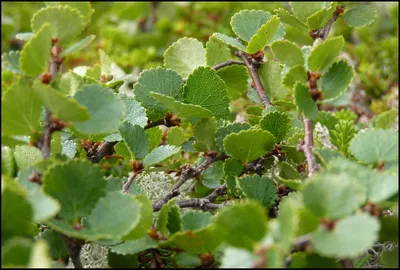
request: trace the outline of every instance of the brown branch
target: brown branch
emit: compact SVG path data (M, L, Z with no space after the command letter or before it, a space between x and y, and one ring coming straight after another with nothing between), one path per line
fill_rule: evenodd
M214 157L207 156L207 158L202 164L195 168L190 167L190 165L183 168L182 167L182 172L179 181L172 187L170 192L163 198L162 198L155 203L153 205L153 211L155 212L160 210L162 206L166 203L171 199L179 195L180 193L179 188L188 180L194 178L198 176L207 168L212 164L220 160L224 160L229 157L223 153L219 155L218 156Z
M218 70L228 66L235 65L245 65L245 63L241 61L229 60L228 61L218 64L212 67L214 70Z
M249 58L248 54L244 53L246 52L238 51L238 56L242 58L245 64L248 69L254 83L254 86L257 92L264 107L267 107L272 105L266 94L265 90L261 82L258 72L258 64L253 63L252 58Z
M323 40L325 40L328 36L332 26L339 16L341 14L344 12L345 7L341 5L338 5L332 16L324 27L317 30L313 31L310 32L310 35L313 39L320 38Z
M84 240L74 238L63 235L62 235L67 251L68 254L74 266L74 268L78 268L80 269L84 268L81 262L80 258L80 254L82 247L84 244Z
M197 199L196 198L192 199L183 201L177 202L177 205L181 208L194 208L204 210L215 210L219 209L223 207L223 204L217 204L209 202L203 199Z
M88 151L87 154L87 159L94 163L98 163L103 157L111 155L114 153L114 146L119 142L105 142L103 143L102 143L99 149L96 149L92 151Z
M313 134L313 125L312 120L308 119L309 118L304 118L303 123L304 123L305 141L303 148L304 153L307 161L308 169L308 176L311 177L319 168L318 163L317 165L315 155L313 152L314 143Z
M132 173L128 179L128 181L123 185L122 190L125 195L128 191L134 180L139 173L140 172L132 172Z
M161 119L151 122L147 124L146 125L144 128L144 129L148 129L153 127L162 125L166 124L164 123L164 119L165 118Z

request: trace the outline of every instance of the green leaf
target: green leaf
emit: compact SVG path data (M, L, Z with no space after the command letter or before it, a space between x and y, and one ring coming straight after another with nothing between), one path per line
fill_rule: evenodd
M398 132L391 130L383 130L380 129L376 130L368 130L364 132L360 132L354 137L350 143L350 150L353 155L359 160L363 162L372 164L378 162L388 162L393 161L398 159Z
M157 126L156 127L148 129L145 130L148 135L149 141L150 142L149 151L151 151L160 145L162 138L163 134L162 133L161 127Z
M330 2L328 7L325 8L315 13L309 17L308 17L306 22L310 30L316 30L321 28L325 26L332 17L337 5L338 4L334 2Z
M138 265L138 254L128 255L122 255L115 253L110 250L108 250L107 257L107 261L110 268L136 268Z
M398 115L398 112L396 108L393 108L393 109L386 111L378 115L375 120L375 128L382 129L390 129L392 126L395 120Z
M48 246L44 240L38 240L33 244L29 263L28 268L51 268L52 264L51 258Z
M134 86L135 99L142 103L140 104L148 110L148 116L150 120L158 120L164 116L168 109L151 97L150 92L153 92L171 97L178 102L181 94L182 86L182 79L175 71L158 67L159 68L153 69L149 69L141 72L139 76L138 81Z
M201 260L198 256L185 252L180 252L176 257L176 263L177 263L179 267L196 267L201 265Z
M59 201L61 205L60 217L63 217L68 220L73 220L74 218L87 216L100 198L105 195L105 190L106 182L103 178L103 174L98 166L97 166L87 161L72 160L62 164L57 164L48 169L43 176L43 189L46 193Z
M282 84L282 76L281 78L282 69L278 62L273 61L269 61L260 65L259 72L260 79L263 85L267 95L273 103L275 100L280 100L284 98L289 92L289 90L285 88Z
M342 17L343 19L347 24L348 25L352 27L363 27L369 25L373 23L377 16L377 10L374 6L368 5L359 5L357 6L352 8L348 10L347 11Z
M67 56L71 54L79 51L88 46L96 37L95 35L90 35L76 43L71 46L62 53L63 56Z
M293 146L285 145L282 146L282 151L286 153L287 155L288 160L289 160L295 163L302 163L305 159L304 153L300 152L297 151L297 147Z
M323 165L323 166L327 166L328 163L333 159L337 157L341 157L342 155L338 152L334 150L326 148L314 148L313 151L315 153L317 160L317 162Z
M37 188L32 190L27 189L28 195L27 197L31 204L33 208L33 218L34 222L43 222L49 219L54 217L60 210L60 205L58 201L49 196L44 193L41 189Z
M304 116L309 118L313 120L317 117L319 112L317 106L310 95L306 86L298 82L297 82L294 87L294 97L297 109L304 114Z
M214 147L214 143L217 124L214 118L204 118L199 123L198 122L194 128L194 133L196 140L196 144L195 142L194 147L197 151L202 152L206 152L213 149Z
M247 42L249 42L253 36L257 33L260 27L268 21L271 17L270 12L259 10L249 10L245 9L238 12L232 17L230 22L232 29L238 37Z
M151 227L153 223L153 211L151 203L148 197L144 194L140 194L134 197L135 201L139 202L141 206L140 211L140 221L138 225L132 230L130 232L128 235L124 236L123 240L135 240L143 237L146 236L148 231Z
M311 52L308 58L308 68L312 71L319 72L323 71L333 63L335 59L339 54L344 44L344 38L341 36L329 38L312 48Z
M344 154L347 155L350 142L356 133L356 131L354 125L351 121L339 120L339 123L334 126L336 127L332 130L330 130L330 137L332 144L336 146L339 151Z
M308 18L322 9L324 4L323 2L289 2L290 5L295 16L301 20L301 21L306 22Z
M287 113L285 112L273 111L264 115L260 122L260 126L263 130L267 130L268 131L273 135L275 139L275 143L279 143L280 142L286 137L288 133L291 128L290 119Z
M83 122L75 123L73 127L77 131L85 135L104 135L116 131L122 120L125 114L125 109L123 101L108 88L100 85L85 85L76 93L75 98L81 105L86 106L90 114L90 120ZM96 103L92 101L96 99Z
M227 247L224 251L223 258L222 256L221 263L221 268L252 268L255 261L257 261L257 256L250 252L244 249L231 247Z
M263 50L273 38L280 24L280 21L278 16L275 15L270 19L265 24L261 26L257 32L250 40L246 48L246 52L251 54Z
M126 110L125 119L125 120L129 121L132 125L137 125L144 128L146 126L147 122L147 118L145 109L142 107L140 103L130 96L127 95L123 93L118 93L118 95L123 102L124 102Z
M255 174L251 175L247 175L239 178L237 178L237 183L239 187L248 198L258 200L264 207L271 208L275 203L277 188L271 179L265 176L260 177L259 175Z
M230 100L235 100L241 97L246 91L248 87L248 77L249 79L247 68L244 66L236 65L232 65L234 66L229 66L221 69L217 71L217 75L225 82L227 89L227 95Z
M26 168L28 168L34 165L43 160L43 156L41 151L37 148L32 146L24 145L19 145L15 147L14 154L15 161L18 168L18 170L22 170Z
M143 162L146 167L148 167L156 164L161 163L175 154L180 152L182 148L170 145L163 145L154 149L144 158Z
M20 51L10 51L6 53L3 53L1 58L2 60L2 64L1 68L5 70L7 70L17 74L22 74L21 70L20 69Z
M226 44L227 44L241 51L245 51L246 49L244 45L234 38L224 35L226 34L219 33L215 33L214 32L213 37L215 37Z
M293 27L302 31L307 31L308 29L306 25L296 17L292 15L289 11L285 10L286 9L278 8L280 9L275 9L274 11L279 17L281 21Z
M282 84L287 88L293 88L296 82L305 83L307 82L308 78L307 73L303 65L295 65L297 66L292 66L284 76L282 80Z
M33 88L35 92L41 99L43 103L56 118L66 121L76 121L78 122L87 121L90 119L90 115L88 109L80 104L74 99L66 97L59 91L55 89L48 85L46 85L37 80L33 83Z
M2 245L2 251L1 262L2 268L5 267L15 268L16 267L26 268L28 265L31 251L32 247L32 243L30 240L20 237L14 237Z
M344 178L340 175L336 174L329 174L325 175L322 173L315 176L315 180L310 182L304 187L303 194L304 204L314 215L322 217L326 216L331 219L336 219L350 215L364 203L366 198L366 188L360 185L357 185L355 180L351 178Z
M386 268L398 268L399 263L398 252L398 247L397 247L392 250L388 251L384 251L381 255L380 260L380 264L384 266Z
M195 69L206 64L206 51L203 46L201 42L194 38L190 38L184 37L175 42L165 51L164 55L164 64L165 68L169 68L177 72L180 76L185 77L192 73Z
M398 243L399 239L398 234L399 220L397 216L384 216L380 218L381 226L381 227L379 235L379 241L381 242L385 242L394 241Z
M127 144L132 154L132 158L137 160L142 159L148 154L149 143L148 136L144 129L137 125L133 125L126 121L124 121L119 128L119 131L126 144Z
M162 104L175 114L181 118L208 118L213 116L213 113L211 111L200 106L199 105L187 104L177 101L172 97L167 96L152 92L150 92L151 96L156 100Z
M91 19L92 14L94 13L94 9L92 9L91 4L90 2L60 2L60 5L65 5L75 9L83 16L83 21L85 26L88 25Z
M223 168L223 170L227 187L231 194L235 195L236 196L238 195L238 191L236 185L236 181L235 177L240 176L243 170L243 166L241 162L238 160L232 158L228 158L230 159L225 160Z
M180 127L173 127L168 130L167 139L167 141L169 145L173 145L178 147L182 145L182 143L186 141L185 137L185 133L183 129Z
M72 7L66 6L50 6L41 9L32 16L31 22L31 26L34 33L37 33L42 27L44 25L48 23L51 25L51 34L50 38L57 38L60 43L65 43L73 39L82 32L85 27L84 19L80 12Z
M98 52L99 52L100 60L100 74L103 75L107 75L111 74L111 63L112 63L109 57L104 51L105 50L99 49Z
M216 71L208 67L199 67L190 74L187 80L186 84L184 88L184 101L191 104L198 105L209 110L218 118L226 118L230 115L229 106L229 100L227 96L227 91L226 86L223 80L217 75Z
M1 149L1 168L2 174L4 174L12 178L14 176L15 168L15 163L14 156L11 149L7 146L2 146Z
M331 258L323 257L315 253L305 252L296 252L291 255L292 259L292 261L290 265L290 268L340 268L340 265L335 259Z
M3 244L7 239L9 239L13 236L29 236L31 229L30 230L33 214L33 210L29 202L26 197L26 193L25 192L20 185L13 180L2 175L1 192L1 232Z
M300 48L295 44L287 40L279 40L281 41L276 41L271 44L271 49L275 57L282 63L288 66L303 65L304 65L304 59L303 54Z
M222 234L226 242L232 246L237 247L244 248L248 250L252 250L255 244L263 238L267 230L266 224L267 220L265 213L265 209L259 204L253 201L249 201L222 208L215 220L215 223L219 228L218 232Z
M297 203L294 199L290 197L286 197L279 205L279 214L277 218L279 225L279 243L283 251L286 253L290 252L290 249L294 240L295 240L297 232L299 228L299 214L298 209L299 207Z
M246 123L230 123L232 124L227 124L229 125L219 127L216 133L216 144L221 151L224 152L225 152L225 148L224 147L223 142L226 136L232 133L237 133L243 130L246 130L250 128L250 125Z
M51 230L46 230L42 232L37 236L37 239L42 239L46 241L50 248L50 254L53 260L61 260L68 256L67 249L66 249L64 241L61 234L55 231Z
M321 226L312 236L311 243L317 252L324 256L332 256L346 258L350 258L359 255L373 245L373 244L378 238L378 234L380 226L379 222L376 217L371 216L365 213L362 213L347 217L337 222L333 230L329 232Z
M126 241L121 244L113 246L109 249L116 253L124 255L133 254L139 253L145 250L152 248L157 248L158 246L158 241L155 240L151 238L146 235L146 236L139 239L135 240Z
M324 96L324 100L334 99L342 95L349 86L354 76L354 71L352 67L345 61L341 60L341 61L334 63L329 69L321 78L318 82L318 88L322 91Z
M264 155L273 148L275 140L273 136L270 132L259 129L255 129L251 130L243 130L238 133L229 134L224 140L224 147L227 153L232 157L245 162L250 162Z
M206 61L207 65L212 67L213 66L224 62L228 60L230 56L230 51L228 46L223 42L218 39L214 36L210 36L209 40L206 44Z
M133 196L116 191L114 192L108 192L104 198L99 199L96 205L91 212L87 220L88 225L90 229L95 231L96 234L101 235L101 239L120 239L134 229L139 223L141 215L142 215L139 202L135 200ZM129 212L129 215L125 214Z
M301 179L303 178L301 174L291 165L288 163L283 161L279 163L279 176L285 179Z
M201 175L201 183L205 186L211 189L215 189L216 188L221 184L221 180L223 179L223 161L216 161L212 166L205 169L203 173Z
M19 58L21 71L28 76L34 77L39 75L43 72L47 71L51 54L50 55L52 45L51 40L51 30L49 24L44 24L35 34L24 46L22 50Z
M182 217L182 231L192 231L203 228L207 227L209 223L210 224L212 216L209 212L206 212L194 210L190 210L190 211L185 212Z
M181 218L179 214L179 207L176 205L175 200L171 200L167 202L169 203L164 204L161 209L157 220L157 224L156 226L158 230L161 234L166 236L171 232L170 228L179 228L180 231L182 220L181 222Z
M334 129L335 125L339 122L339 120L332 112L324 111L319 111L318 116L315 121L321 123L321 125L326 126L329 130Z

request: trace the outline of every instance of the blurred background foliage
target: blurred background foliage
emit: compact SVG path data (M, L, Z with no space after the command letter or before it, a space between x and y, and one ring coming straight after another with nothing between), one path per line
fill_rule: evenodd
M164 51L174 42L184 36L196 38L205 44L210 36L215 32L219 32L232 36L233 34L230 25L230 18L237 12L243 9L257 9L266 10L274 14L274 8L284 8L290 10L289 2L93 2L92 6L95 11L91 23L80 36L78 40L91 34L96 35L96 39L90 46L68 58L64 65L64 71L80 66L91 66L99 62L98 49L103 49L113 62L126 73L133 73L136 77L141 70L162 65ZM355 88L363 92L358 93L358 97L350 96L343 97L333 102L333 106L350 107L350 101L364 103L371 115L378 114L398 105L392 100L398 100L398 3L389 3L367 2L378 8L378 16L373 24L362 28L351 28L347 26L340 20L335 23L331 35L343 35L347 41L343 56L353 64L357 72L357 78L353 82ZM22 3L8 2L2 2L2 53L12 50L18 50L22 48L24 42L15 38L16 33L31 32L29 18L40 8L44 6L44 2L26 2ZM307 45L312 45L313 41L310 37L289 26L285 27L286 38L293 41L302 46ZM2 86L7 87L13 80L13 75L5 70L2 74ZM352 109L359 115L357 109ZM266 56L271 57L267 51Z

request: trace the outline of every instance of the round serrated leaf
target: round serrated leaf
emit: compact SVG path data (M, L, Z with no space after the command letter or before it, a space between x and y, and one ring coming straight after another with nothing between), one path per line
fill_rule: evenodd
M278 16L275 15L270 19L265 24L261 26L257 32L250 40L246 48L246 52L252 54L262 50L267 46L272 39L276 33L280 24L280 21Z
M253 175L248 175L241 177L236 180L240 189L247 197L252 199L257 200L264 206L270 209L275 203L277 188L271 179L265 176L260 177L257 173Z
M90 84L92 85L85 85L80 89L78 91L74 97L79 103L87 108L90 114L90 120L83 122L75 123L73 127L80 133L87 135L102 135L116 131L122 120L125 114L125 107L123 101L108 88L100 85Z
M145 109L141 106L141 104L132 97L120 92L118 95L123 102L124 102L126 110L125 119L125 120L129 121L132 125L139 125L139 126L144 128L146 126L147 122L147 118Z
M179 152L182 148L170 145L163 145L154 149L144 158L143 162L146 167L148 167L155 164L160 163L167 159L173 155Z
M297 45L287 40L279 40L281 41L276 41L271 44L271 49L275 57L282 63L288 66L303 65L304 63L304 59L302 51Z
M153 69L149 69L141 72L139 76L138 81L134 86L134 90L135 99L139 101L143 107L145 107L148 111L148 116L150 120L158 120L163 117L167 111L167 108L153 98L150 94L151 91L160 94L168 96L179 100L179 96L181 95L182 85L182 79L175 71L158 67L159 68Z
M217 124L214 118L204 118L199 123L198 122L194 128L194 134L196 138L196 142L194 145L194 147L197 151L202 152L206 152L213 149L214 147L215 134L216 130Z
M217 71L217 75L222 79L223 79L227 87L227 94L230 100L235 100L241 97L245 93L248 88L248 77L249 79L247 68L244 66L235 65L229 66L224 68Z
M178 147L182 145L182 143L186 140L185 137L185 131L180 127L172 127L172 128L168 130L167 139L168 144L171 145L178 146Z
M224 251L223 257L221 259L221 268L252 268L255 261L257 261L257 256L250 252L244 249L237 248L231 247L227 247Z
M208 66L213 66L219 64L228 60L230 56L230 52L229 48L226 43L223 42L214 36L211 36L206 44L206 62Z
M230 115L229 106L229 99L227 95L227 91L225 83L217 74L217 72L209 67L198 67L193 73L189 75L186 84L184 88L184 101L191 104L198 105L209 110L218 118L226 118Z
M282 84L282 68L278 62L274 61L269 61L260 65L259 72L260 79L265 89L267 95L273 103L275 100L280 100L284 98L289 92L289 90L285 88Z
M305 185L303 192L303 198L305 206L314 214L321 217L327 217L331 219L336 219L350 215L364 203L366 198L366 189L364 186L358 185L354 179L349 178L345 178L340 175L330 174L329 173L325 174L322 173L315 176L317 178Z
M322 255L326 256L346 258L352 258L360 254L364 251L371 247L378 237L380 226L379 222L376 217L371 216L365 213L362 213L347 217L337 222L333 230L329 231L321 227L314 233L311 242L312 246L316 249L316 251Z
M229 134L224 140L223 144L227 154L239 160L246 162L250 162L264 155L273 148L275 140L273 136L270 132L259 129L255 129L251 130L243 130L238 133Z
M191 231L203 228L208 226L207 225L211 222L212 215L208 212L199 211L195 210L190 210L192 211L185 212L182 216L182 231Z
M20 60L20 66L21 70L25 75L34 77L39 75L43 72L47 71L51 55L50 53L52 44L51 39L52 39L51 30L51 26L47 23L42 25L40 29L37 29L37 33L25 44L21 52Z
M133 159L139 160L144 158L148 153L149 143L148 136L144 129L137 125L133 125L125 120L118 129L122 137L129 148L133 155Z
M377 15L377 11L376 8L370 5L359 5L357 6L352 8L348 10L347 11L342 17L343 19L349 26L354 27L363 27L369 25L374 22L375 19Z
M308 58L308 68L312 71L319 72L323 71L333 63L335 59L339 54L344 44L344 40L343 36L329 38L317 45L317 46L313 47Z
M289 11L288 11L284 9L281 8L274 10L275 12L279 17L281 21L297 29L299 29L303 31L307 31L307 26L301 21L296 17L292 15Z
M379 129L377 130L368 130L364 132L360 132L351 140L349 148L352 154L359 160L363 162L372 164L378 162L388 162L393 161L398 159L398 132L391 130L383 130Z
M103 178L103 174L98 166L86 161L71 160L69 162L61 164L57 164L47 170L43 176L43 188L44 192L59 201L61 205L60 217L70 220L79 217L87 216L100 198L105 194L106 181Z
M227 124L229 125L219 127L219 128L216 133L216 139L215 137L216 143L217 145L222 152L225 152L225 148L224 147L223 142L226 136L232 133L237 133L243 130L248 130L250 127L251 126L247 123L233 123L231 124Z
M289 2L290 5L295 16L301 20L301 21L306 22L308 17L316 13L322 9L323 9L324 2Z
M297 82L294 87L294 97L297 109L304 114L304 116L309 118L311 119L315 119L318 115L319 111L317 106L310 95L308 91L308 88L301 83Z
M264 115L259 124L261 128L268 131L273 135L275 139L275 143L278 143L282 141L286 136L290 130L291 128L290 119L287 113L285 112L274 111L268 113Z
M286 87L289 88L293 88L296 82L305 83L307 82L308 78L307 73L303 65L295 65L297 66L292 66L284 76L282 80L282 84Z
M194 38L190 38L184 37L175 42L165 51L164 56L164 66L171 69L176 71L180 76L184 77L188 76L194 70L198 67L206 64L206 51L203 46L201 42Z
M83 2L60 2L60 5L65 5L75 9L82 15L84 24L85 26L88 25L91 19L92 14L94 13L94 9L92 9L91 4L90 2L85 2L81 1Z
M306 22L310 30L316 30L321 28L325 26L331 18L333 13L336 9L337 3L333 2L330 2L328 7L325 8L315 13L309 17L308 17Z
M348 88L354 76L354 71L352 67L345 61L341 60L341 61L334 63L324 75L318 81L318 87L323 93L325 101L329 99L334 99L342 95L344 91Z
M150 92L151 96L156 100L162 104L175 114L180 117L183 118L206 118L213 117L213 113L207 109L204 108L198 105L188 104L183 103L179 101L177 101L172 97L167 96L152 92Z
M215 37L226 44L235 48L239 50L244 51L246 50L245 46L237 40L231 37L225 35L221 33L215 33L214 32L213 37Z
M49 6L39 10L39 11L34 14L31 20L31 26L34 33L38 32L43 25L50 22L52 33L50 38L57 38L61 44L70 41L83 31L85 26L84 19L80 12L72 7L66 6Z
M223 161L217 161L211 166L204 170L204 171L201 175L201 183L205 186L211 189L214 189L221 185L221 181L223 178Z
M249 10L245 9L238 12L232 17L230 23L235 34L248 43L252 37L256 34L260 27L268 21L272 17L270 12L266 11L258 10Z

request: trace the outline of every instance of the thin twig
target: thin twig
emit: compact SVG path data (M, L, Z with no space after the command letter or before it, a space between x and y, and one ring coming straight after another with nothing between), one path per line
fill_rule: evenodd
M214 70L218 70L231 65L245 65L245 63L241 61L229 60L228 61L215 65L212 67Z
M249 58L248 54L244 53L246 52L239 51L238 54L243 60L245 64L248 69L254 83L254 86L259 96L262 103L265 107L267 107L272 105L266 94L265 90L261 82L258 72L258 65L252 62Z
M313 134L313 125L312 120L308 119L309 118L304 118L303 121L304 125L305 139L305 143L303 148L305 156L307 161L308 169L308 176L310 177L318 170L318 166L316 162L315 154L313 152L314 143Z
M132 173L128 179L128 180L123 186L122 190L125 195L129 190L129 189L137 175L138 175L139 172L135 172L136 171L132 172Z
M148 129L156 126L164 125L165 124L165 120L164 118L162 119L158 119L160 120L153 121L147 124L146 125L144 128L144 129Z
M181 208L195 208L203 210L214 210L219 209L223 207L223 204L217 204L209 202L206 201L202 199L197 199L196 198L192 199L183 201L177 202L177 205Z
M328 36L332 26L339 16L339 15L343 13L345 7L341 5L338 5L332 16L324 27L315 31L311 32L311 37L315 38L313 39L320 38L323 40L325 40Z

